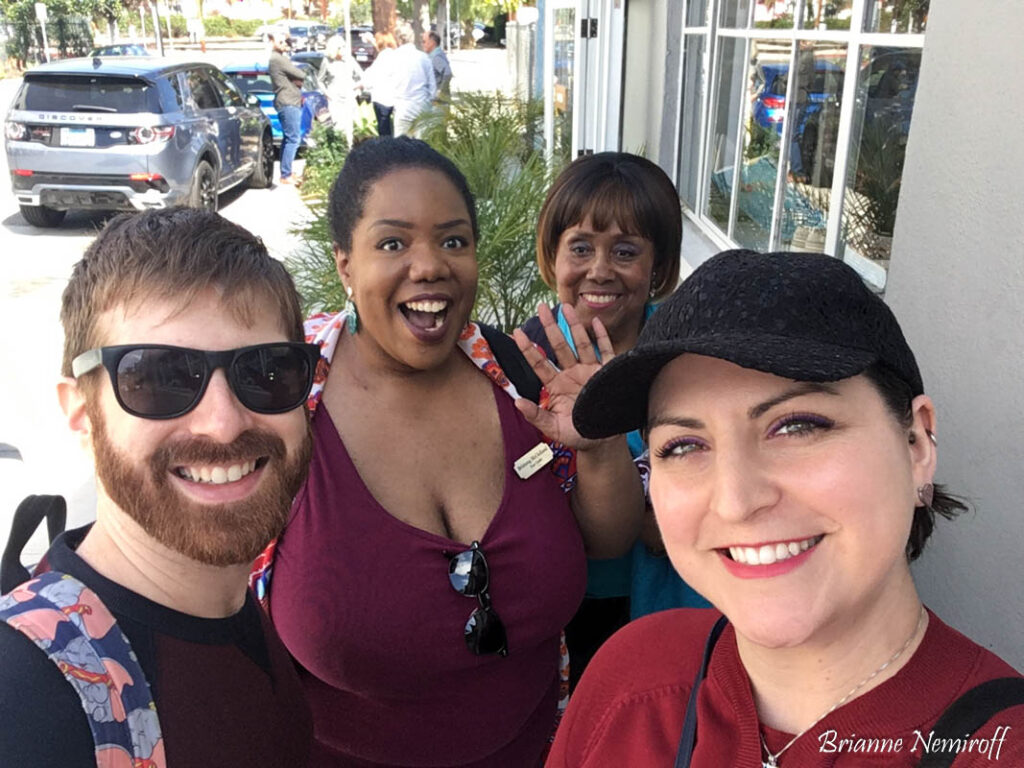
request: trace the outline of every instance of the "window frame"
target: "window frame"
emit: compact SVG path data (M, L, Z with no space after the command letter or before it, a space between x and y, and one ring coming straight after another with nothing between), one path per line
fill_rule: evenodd
M923 50L926 32L865 32L866 10L873 0L852 0L850 30L755 27L754 22L757 0L750 0L746 26L724 27L719 24L723 5L737 0L683 0L679 33L680 55L675 92L679 94L680 106L676 115L672 161L672 177L678 189L687 183L682 179L684 127L693 119L691 109L699 109L699 130L696 163L697 182L694 209L683 199L683 214L718 246L728 248L740 247L732 235L735 230L739 194L731 194L729 216L725 229L706 214L711 182L710 172L713 119L718 109L718 60L723 40L744 41L748 61L750 44L755 40L777 41L790 45L787 92L792 92L795 75L798 41L833 43L846 45L846 55L831 193L823 249L825 253L840 254L874 289L883 290L888 272L883 266L856 253L842 243L843 211L850 164L856 161L856 148L850 147L856 113L858 81L863 49L878 47ZM780 250L790 140L793 130L790 118L791 110L787 109L783 122L768 250ZM704 50L699 62L698 93L685 93L688 49L698 37L703 39ZM749 118L749 104L742 103L737 112L736 136L742 136ZM705 10L701 25L688 24L691 15L703 6ZM802 17L806 0L796 0L794 17ZM733 163L735 188L741 165ZM737 156L742 152L742 140L737 140Z

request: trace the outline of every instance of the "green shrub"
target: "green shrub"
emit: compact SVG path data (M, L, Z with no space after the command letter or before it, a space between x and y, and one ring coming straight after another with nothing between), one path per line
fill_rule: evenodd
M211 37L218 37L229 36L231 33L231 24L227 18L220 16L211 15L206 17L203 21L206 36Z
M234 33L241 37L252 37L256 35L256 30L263 26L263 22L258 19L252 19L250 20L232 20L231 25Z

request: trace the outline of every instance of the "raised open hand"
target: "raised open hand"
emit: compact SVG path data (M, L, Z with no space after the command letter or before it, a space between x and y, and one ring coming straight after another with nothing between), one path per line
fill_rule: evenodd
M528 421L548 437L573 448L584 450L600 442L583 438L572 425L572 409L578 395L583 386L600 367L615 355L608 333L599 319L595 318L592 325L600 359L590 338L571 305L563 304L562 309L569 326L576 349L576 355L560 330L551 310L544 304L538 305L538 315L556 359L552 362L536 347L519 328L513 334L518 346L549 393L548 407L544 409L524 398L517 399L515 405Z

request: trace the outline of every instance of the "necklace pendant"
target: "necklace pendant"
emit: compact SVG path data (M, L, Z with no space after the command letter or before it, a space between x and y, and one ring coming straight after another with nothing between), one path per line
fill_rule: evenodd
M778 768L775 756L769 755L767 759L762 764L762 768Z

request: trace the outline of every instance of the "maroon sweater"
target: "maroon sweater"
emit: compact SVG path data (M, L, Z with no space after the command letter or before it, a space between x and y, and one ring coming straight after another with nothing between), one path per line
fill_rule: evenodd
M682 609L647 616L625 627L603 646L588 668L568 707L546 768L620 768L624 766L670 768L674 763L689 694L710 628L720 614L714 610ZM962 693L988 679L1018 675L1009 665L930 614L926 636L910 661L892 678L830 714L787 749L779 759L780 768L859 768L916 766L923 752L916 731L925 739L940 715ZM738 653L735 632L730 624L719 639L699 695L697 744L692 761L693 768L760 766L763 758L758 732L759 725L749 682ZM978 738L992 738L997 728L1009 726L997 761L996 751L959 755L954 768L993 768L1024 765L1024 705L1001 712L974 734ZM794 735L766 729L767 745L777 753ZM857 737L890 740L875 748L856 747ZM841 747L840 739L854 739L854 745Z
M250 592L241 611L224 619L201 619L163 607L101 576L74 552L89 527L61 534L45 557L49 568L73 575L99 595L128 638L152 689L170 767L249 768L304 768L308 763L312 736L311 718L294 667L268 620ZM0 622L0 765L30 768L95 768L96 762L92 736L79 696L54 664L23 634Z

